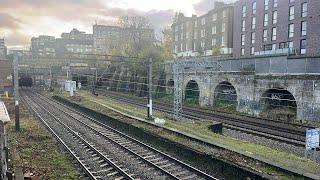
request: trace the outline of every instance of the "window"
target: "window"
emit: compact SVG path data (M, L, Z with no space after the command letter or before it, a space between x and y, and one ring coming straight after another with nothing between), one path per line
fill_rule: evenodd
M306 21L302 21L301 24L301 36L306 36L307 32L307 22Z
M217 20L217 14L215 14L217 13L213 14L212 18L214 22L215 21Z
M276 41L277 39L277 31L276 27L273 27L272 30L272 41Z
M197 39L197 34L199 33L195 32L194 33L194 39Z
M197 27L197 21L194 22L194 27Z
M225 32L225 28L226 24L224 23L222 23L222 32Z
M246 21L244 20L242 20L242 29L241 27L243 33L244 30L245 32L245 27Z
M266 29L264 30L263 31L263 40L265 43L268 39L268 30Z
M264 9L267 10L268 10L269 4L269 0L264 0Z
M182 23L181 25L181 30L185 29L184 28L184 25Z
M213 38L212 41L212 45L214 48L217 44L217 42L216 38Z
M295 14L294 10L294 6L290 6L289 9L289 20L293 20L294 18L294 12Z
M294 45L292 41L288 42L288 47L291 49L295 48L294 47Z
M254 47L251 47L251 51L250 54L253 55L254 55L255 49Z
M241 56L244 56L245 53L244 48L241 48Z
M290 38L294 37L294 24L289 24L289 28L288 33L289 34L288 37Z
M186 39L189 39L189 32L186 32Z
M293 3L295 1L293 0L289 0L289 3Z
M307 44L305 39L303 39L302 41L301 39L300 48L300 54L306 54L306 48Z
M202 29L201 32L201 36L202 38L205 37L205 29Z
M188 43L186 43L186 49L184 50L188 51L189 50Z
M276 50L276 44L272 44L272 50Z
M273 18L272 23L275 24L277 23L277 11L274 11L273 13L272 20Z
M307 12L308 14L307 10L308 12L307 7L308 3L306 2L301 4L303 5L302 6L301 9L302 7L301 12L301 17L307 17Z
M266 12L264 15L264 27L268 26L268 14Z
M252 32L251 35L251 43L254 44L255 42L255 32Z
M206 23L205 18L202 18L201 20L201 24L204 25L205 25L205 21Z
M288 42L283 42L279 43L279 49L283 49L288 48Z
M253 17L252 20L252 29L255 29L256 25L256 17Z
M246 17L246 8L247 10L246 6L243 6L242 9L242 17Z
M178 34L175 34L175 41L178 41Z
M178 26L176 26L175 29L176 33L179 29Z
M193 45L193 47L194 49L192 50L196 51L197 50L197 46L195 42Z
M227 16L227 10L224 10L223 13L223 18L226 18Z
M256 2L255 0L252 4L252 14L256 14Z
M175 45L175 53L179 52L178 51L178 45Z
M180 34L181 40L185 39L184 38L183 33Z
M243 33L241 36L241 45L244 46L245 44L245 35Z
M221 46L225 46L225 39L223 35L221 38Z
M269 44L264 46L264 51L271 51L273 47L273 45Z
M213 26L212 29L212 34L214 34L215 35L217 31L217 30L216 26Z
M183 44L181 42L180 47L180 51L183 51Z
M278 7L278 0L274 0L273 3L273 7L276 8Z
M203 41L201 41L201 48L204 48L205 46L205 42Z

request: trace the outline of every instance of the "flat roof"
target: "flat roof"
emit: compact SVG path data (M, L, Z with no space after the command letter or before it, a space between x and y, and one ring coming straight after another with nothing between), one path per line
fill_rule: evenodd
M4 102L0 101L0 121L4 122L2 123L10 122L10 118L5 105Z

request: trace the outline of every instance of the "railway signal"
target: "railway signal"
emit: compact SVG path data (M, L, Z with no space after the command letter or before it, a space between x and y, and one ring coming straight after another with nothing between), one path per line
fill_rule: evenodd
M15 127L16 131L20 131L20 124L19 113L19 87L18 70L18 54L15 54L14 57L13 62L14 78L14 92L15 108Z

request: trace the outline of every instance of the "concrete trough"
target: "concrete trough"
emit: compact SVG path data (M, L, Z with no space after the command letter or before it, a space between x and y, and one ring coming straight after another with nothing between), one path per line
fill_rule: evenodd
M218 134L222 134L222 132L223 124L220 122L212 122L214 123L207 128L212 131L213 131L213 132Z

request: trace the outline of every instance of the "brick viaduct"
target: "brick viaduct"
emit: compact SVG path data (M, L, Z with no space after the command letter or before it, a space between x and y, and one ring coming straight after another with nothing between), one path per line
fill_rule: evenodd
M237 111L246 113L257 116L266 108L265 99L271 99L277 97L278 92L286 94L285 98L292 102L296 107L296 115L298 120L320 120L320 58L290 58L284 56L282 57L275 57L248 59L228 60L219 60L207 58L185 59L177 60L166 65L166 78L168 87L167 91L172 91L177 88L178 83L173 82L174 78L179 76L182 81L180 83L182 90L182 98L185 97L186 90L188 83L192 82L197 84L199 89L199 102L201 106L208 105L212 105L215 97L215 92L220 84L226 84L235 89L237 106Z

